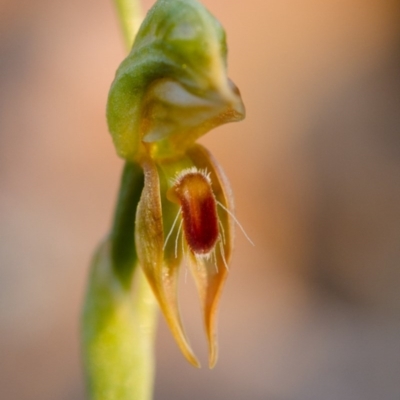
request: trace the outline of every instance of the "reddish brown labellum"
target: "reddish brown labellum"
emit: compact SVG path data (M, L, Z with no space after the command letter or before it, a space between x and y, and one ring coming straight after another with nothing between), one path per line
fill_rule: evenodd
M215 245L219 237L219 233L217 209L217 203L211 187L211 183L209 178L205 172L193 168L182 172L175 180L172 190L181 207L181 213L183 226L183 230L187 244L194 254L199 255L207 255L214 250Z

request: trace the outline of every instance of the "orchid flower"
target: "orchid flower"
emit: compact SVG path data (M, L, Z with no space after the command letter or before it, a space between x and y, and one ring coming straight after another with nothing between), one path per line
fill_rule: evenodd
M217 357L215 323L216 311L223 283L226 277L232 249L233 231L233 203L229 184L220 166L207 150L195 142L199 137L218 125L243 119L244 107L238 90L227 76L225 33L218 21L196 0L159 0L149 12L138 33L130 53L120 66L110 90L107 112L109 128L119 155L129 161L140 163L144 173L144 187L136 213L135 242L139 262L153 290L172 333L185 357L195 366L199 364L190 347L181 322L177 296L177 284L179 267L183 260L189 264L198 289L209 347L209 365L214 366Z
M188 265L194 278L200 300L209 351L209 366L213 368L217 359L216 320L219 299L227 275L232 252L235 220L230 186L221 167L208 150L196 142L198 138L219 125L243 119L245 112L239 91L228 77L226 61L227 51L225 33L219 22L196 0L158 0L148 13L137 34L130 52L118 69L110 90L107 105L107 121L117 152L126 161L112 229L95 254L84 306L82 329L84 367L91 400L147 400L151 398L154 366L153 357L156 300L159 305L173 335L184 356L194 367L200 365L190 346L181 321L177 291L180 264ZM129 0L116 0L123 23L126 41L131 43L136 18L126 18L125 11L138 8Z

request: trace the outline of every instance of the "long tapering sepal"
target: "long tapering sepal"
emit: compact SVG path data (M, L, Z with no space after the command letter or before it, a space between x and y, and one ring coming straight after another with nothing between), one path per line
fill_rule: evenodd
M164 237L162 207L161 201L159 176L156 164L152 160L148 158L142 162L145 178L145 184L137 211L135 234L136 246L139 260L149 282L153 289L168 324L182 352L189 362L195 366L201 366L193 353L184 331L180 316L177 295L177 286L180 258L167 263L164 259Z

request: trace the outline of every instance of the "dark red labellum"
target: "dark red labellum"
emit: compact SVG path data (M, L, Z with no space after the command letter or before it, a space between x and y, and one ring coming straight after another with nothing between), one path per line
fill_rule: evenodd
M214 248L219 236L218 220L216 199L213 193L209 179L203 172L190 170L186 174L182 174L177 180L174 186L173 190L179 201L181 208L181 214L183 222L183 230L187 244L194 254L201 255L208 255Z

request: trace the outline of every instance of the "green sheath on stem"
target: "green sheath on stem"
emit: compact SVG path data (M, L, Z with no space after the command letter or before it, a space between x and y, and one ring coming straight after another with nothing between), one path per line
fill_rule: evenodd
M125 288L130 288L132 279L133 270L136 265L137 261L136 249L134 243L134 227L137 207L143 187L144 183L143 171L138 164L127 162L124 168L121 180L121 186L116 208L112 230L110 235L111 243L111 256L115 273L120 279Z
M138 267L135 272L133 290L126 289L114 272L110 254L110 244L107 240L100 247L93 261L91 276L84 309L83 320L83 350L85 369L89 396L90 400L150 400L152 396L154 361L153 347L157 305L146 280Z

